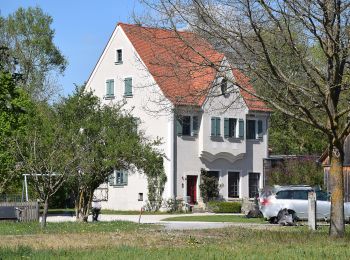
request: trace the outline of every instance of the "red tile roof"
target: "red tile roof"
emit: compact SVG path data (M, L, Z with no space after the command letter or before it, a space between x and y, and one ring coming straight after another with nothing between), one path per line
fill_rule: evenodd
M138 25L134 25L119 23L119 24L131 42L149 71L165 95L173 104L180 105L189 105L202 106L217 74L215 66L222 62L224 55L216 51L209 43L189 32L176 32L164 29L144 27ZM263 102L253 98L249 93L242 91L242 95L247 105L250 110L266 111L270 111ZM253 89L246 77L237 71L234 72L237 82L242 81L247 89Z

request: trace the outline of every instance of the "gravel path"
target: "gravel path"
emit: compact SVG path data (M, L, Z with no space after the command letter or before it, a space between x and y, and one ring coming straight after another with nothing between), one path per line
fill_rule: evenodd
M275 225L252 223L243 223L221 222L199 222L165 221L161 220L172 217L185 216L182 214L166 214L162 215L142 215L139 223L148 224L159 224L163 226L167 230L183 230L206 229L222 228L234 226L238 227L261 228L263 229L270 228ZM103 215L103 214L99 216L99 221L114 221L118 220L135 222L138 223L139 221L139 215ZM75 217L69 216L48 216L47 222L58 222L75 221ZM202 216L215 215L214 213L194 213L189 216ZM91 215L88 220L91 221Z

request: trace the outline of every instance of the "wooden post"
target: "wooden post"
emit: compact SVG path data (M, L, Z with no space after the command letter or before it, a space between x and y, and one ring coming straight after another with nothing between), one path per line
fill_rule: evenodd
M308 193L308 225L310 230L315 230L317 229L316 216L316 193L312 191Z

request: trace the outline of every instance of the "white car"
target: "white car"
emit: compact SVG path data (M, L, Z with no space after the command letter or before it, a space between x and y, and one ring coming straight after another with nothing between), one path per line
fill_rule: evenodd
M259 208L265 218L272 223L277 223L278 219L277 218L279 212L284 209L287 209L289 214L292 214L293 220L297 220L301 219L304 220L308 218L308 194L311 190L316 192L316 218L320 220L330 220L330 208L331 206L329 193L318 189L314 189L310 186L302 185L296 185L294 186L275 186L271 189L267 189L261 192L259 199ZM345 220L349 222L350 214L350 203L344 203L344 210Z

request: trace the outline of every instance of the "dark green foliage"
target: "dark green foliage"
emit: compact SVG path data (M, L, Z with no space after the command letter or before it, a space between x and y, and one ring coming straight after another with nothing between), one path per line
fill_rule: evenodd
M202 198L204 203L206 203L210 201L211 200L218 198L219 194L219 189L218 182L217 178L216 178L208 173L205 169L201 169L201 182L199 186Z
M16 160L15 155L15 147L14 136L17 134L26 132L28 120L31 116L33 104L26 93L19 87L20 77L18 74L9 72L4 65L7 61L11 59L8 49L6 47L0 46L0 166L0 192L8 191L16 187L16 183L19 183L19 176L15 171ZM12 180L11 183L8 181Z
M280 112L276 111L271 116L269 132L269 146L272 150L272 154L299 155L303 154L316 155L322 154L322 153L327 146L327 138L325 134L310 126L302 122L297 121L285 115Z
M302 184L314 186L324 186L323 171L322 166L318 165L315 160L307 159L291 159L280 163L277 167L273 168L271 172L267 174L266 178L267 178L268 185L298 185Z
M214 201L209 201L208 204L208 210L215 213L241 213L241 203L237 202L232 202Z

